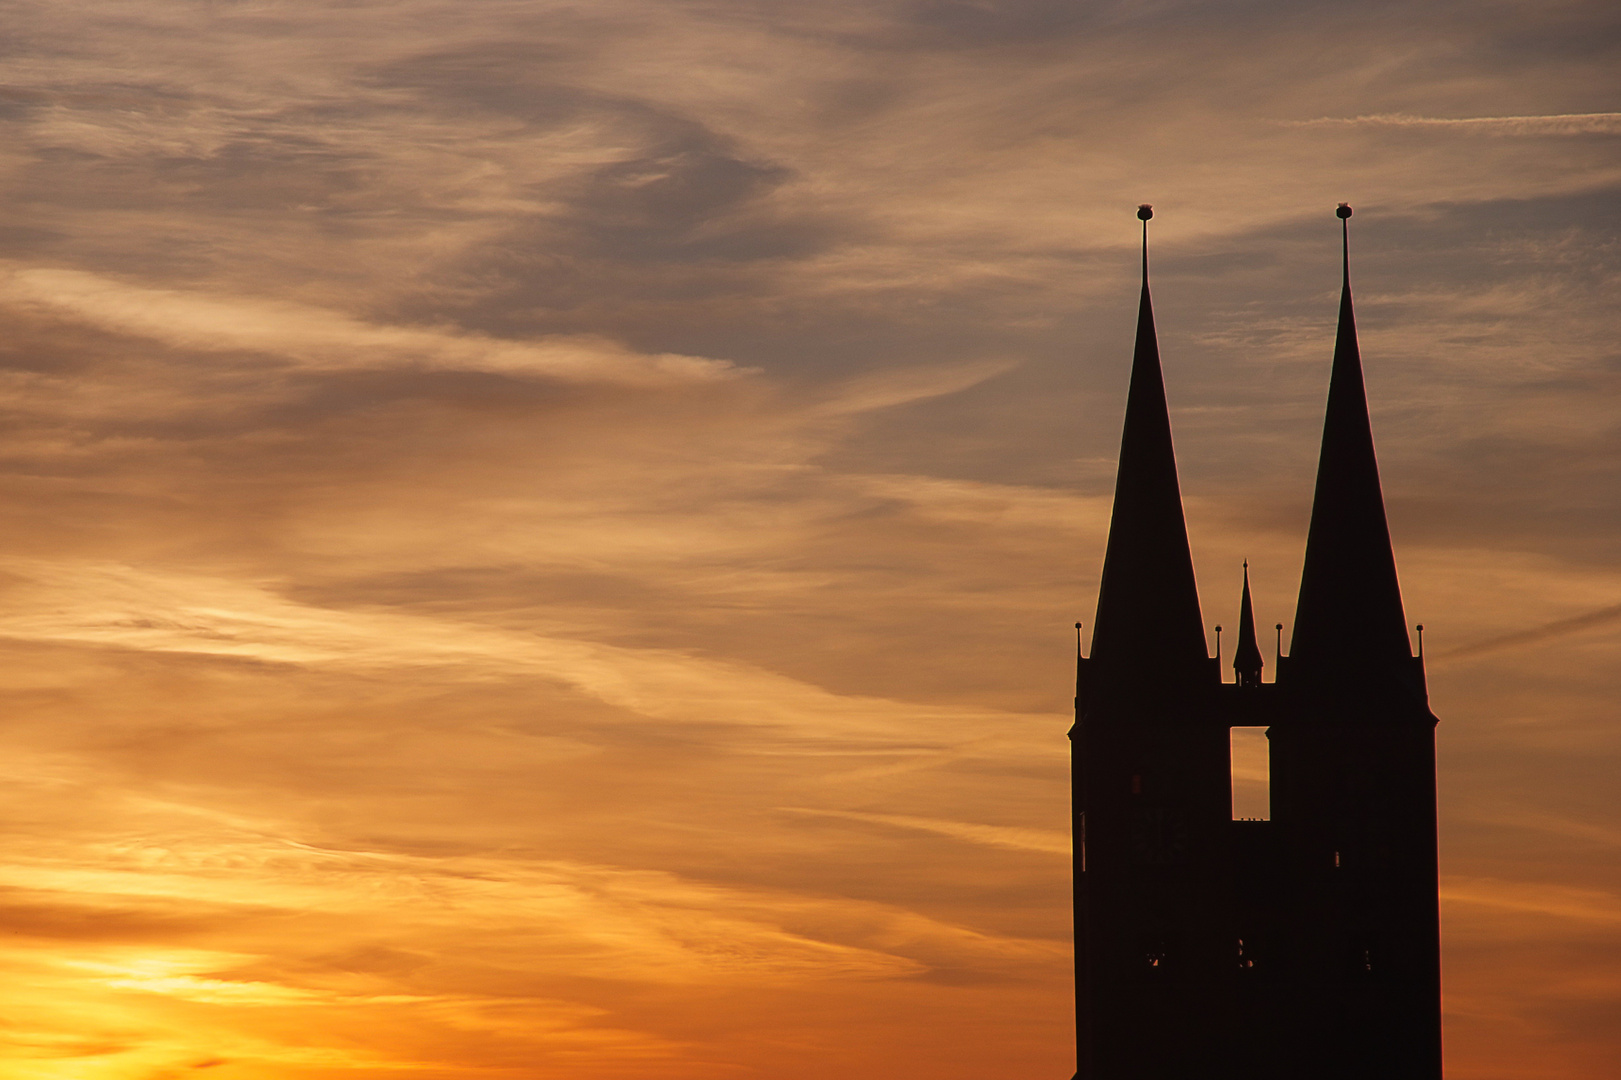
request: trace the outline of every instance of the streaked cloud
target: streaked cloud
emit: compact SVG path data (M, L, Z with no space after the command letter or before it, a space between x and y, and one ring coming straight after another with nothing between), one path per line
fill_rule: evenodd
M173 347L214 352L250 351L278 361L331 370L384 367L484 371L555 378L571 382L599 382L650 385L729 378L744 373L728 362L674 354L642 355L608 340L583 334L533 342L501 341L483 335L370 323L333 311L281 301L207 296L133 286L77 270L14 269L0 280L0 301L40 308L80 319L91 325L148 338Z
M1038 830L924 818L906 815L884 814L785 807L784 812L811 814L936 833L973 843L1068 856L1072 851L1068 835Z
M1621 925L1621 897L1601 891L1525 883L1450 879L1443 882L1441 896L1443 903L1478 905L1607 925Z
M1596 112L1592 113L1516 116L1490 116L1449 118L1394 114L1369 115L1345 118L1326 117L1292 122L1295 126L1346 126L1448 129L1466 133L1471 132L1491 135L1516 136L1621 134L1621 112Z
M1501 635L1486 640L1449 649L1439 655L1439 659L1475 657L1519 646L1536 645L1621 621L1621 605L1611 605L1592 611L1547 623L1521 631Z
M806 738L836 734L845 739L890 739L925 719L939 732L971 730L1010 719L985 710L927 707L837 694L743 664L712 660L672 650L628 649L563 637L503 632L458 622L390 612L347 612L297 604L238 580L152 572L114 565L28 567L14 562L11 570L45 571L38 592L14 588L12 607L0 630L7 637L40 642L78 642L149 652L182 652L297 665L324 665L378 672L439 667L466 678L528 676L559 680L604 701L660 720L795 727Z

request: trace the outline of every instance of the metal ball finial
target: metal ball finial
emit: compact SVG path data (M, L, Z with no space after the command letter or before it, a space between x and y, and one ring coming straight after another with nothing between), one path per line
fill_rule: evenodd
M1153 210L1151 204L1141 204L1138 208L1137 213L1137 217L1141 220L1146 222L1153 217Z
M1353 211L1349 204L1343 202L1338 204L1336 211L1336 216L1342 220L1347 219L1352 216Z

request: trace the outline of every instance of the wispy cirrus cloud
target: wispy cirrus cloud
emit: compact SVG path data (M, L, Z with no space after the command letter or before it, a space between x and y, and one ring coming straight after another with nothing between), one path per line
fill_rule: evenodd
M1449 877L1442 880L1440 895L1443 903L1472 905L1553 917L1621 929L1621 897L1603 890L1567 887L1556 884Z
M1519 646L1535 645L1577 634L1583 631L1621 622L1621 603L1596 609L1582 614L1545 623L1525 630L1501 635L1449 649L1436 655L1439 660L1463 659L1486 655Z
M326 666L375 672L435 667L475 679L525 674L559 680L603 701L660 720L775 727L790 730L802 739L895 740L926 724L943 743L973 737L969 732L1006 727L1013 716L969 708L932 707L836 693L748 665L667 650L616 647L562 634L518 633L455 620L387 611L346 611L293 602L262 586L234 579L106 564L34 566L36 586L11 589L0 635L37 642L74 642L157 653L192 653L280 664ZM10 561L11 573L30 574L28 564Z
M26 1002L9 1012L8 1056L31 1061L56 1045L90 1047L121 1067L183 1064L195 1043L174 1028L206 1032L210 1045L255 1077L296 1065L383 1069L452 1068L463 1052L457 1032L478 1031L524 1055L527 1069L557 1061L571 1075L610 1075L627 1060L679 1061L683 1046L633 1000L651 985L710 1001L825 984L832 993L927 977L937 966L1007 978L1043 971L1066 960L1063 943L983 932L888 903L701 881L666 871L532 858L519 851L469 856L428 856L314 845L286 835L289 822L217 822L205 829L133 799L126 834L89 838L68 857L48 844L17 849L0 873L7 900L0 910L11 930L0 952ZM72 987L79 1034L139 1027L142 1039L66 1040L67 1019L52 1003ZM257 1028L277 1017L293 1017L308 1040L294 1050L257 1036ZM143 919L169 929L167 941L119 937ZM295 946L267 926L287 920L301 927ZM407 1023L421 1036L401 1046L394 1028ZM267 887L244 889L250 867ZM110 927L100 934L81 931L98 920ZM356 922L365 924L364 943L354 941Z
M1432 117L1398 113L1365 115L1353 117L1324 117L1284 123L1294 127L1371 127L1444 129L1467 133L1509 136L1621 134L1621 112L1598 112L1594 113L1473 117Z
M1045 830L946 820L909 815L837 810L823 810L800 807L783 807L784 812L834 818L929 832L977 844L1068 856L1072 851L1068 835Z
M295 365L330 370L351 370L383 367L478 371L549 378L570 382L595 382L650 386L733 378L748 373L726 361L668 353L644 354L597 335L570 335L530 342L506 340L450 328L424 328L372 322L333 310L281 300L213 295L143 287L85 271L12 266L0 276L0 301L60 313L105 329L152 339L176 348L222 352L251 351Z

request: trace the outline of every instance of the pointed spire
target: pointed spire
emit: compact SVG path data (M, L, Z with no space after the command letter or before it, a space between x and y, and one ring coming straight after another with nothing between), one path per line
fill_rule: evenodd
M1137 331L1117 477L1115 498L1093 635L1092 661L1106 668L1143 670L1175 684L1206 670L1207 653L1179 487L1148 281L1147 224L1153 209L1145 204L1137 212L1143 223L1142 283Z
M1244 576L1239 625L1239 636L1233 662L1238 684L1242 686L1257 686L1261 684L1261 676L1264 662L1256 640L1252 601L1246 560L1244 564Z
M1380 668L1395 672L1410 651L1372 437L1349 283L1348 228L1351 207L1341 203L1336 213L1342 222L1342 293L1320 460L1289 664L1290 671L1315 677L1330 675L1370 679Z

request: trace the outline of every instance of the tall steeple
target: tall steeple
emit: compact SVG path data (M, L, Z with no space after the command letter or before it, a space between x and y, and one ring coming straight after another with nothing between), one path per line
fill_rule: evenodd
M1438 1080L1442 1078L1434 737L1421 663L1410 656L1371 434L1348 281L1348 231L1343 231L1345 283L1292 657L1280 657L1273 682L1265 685L1246 563L1233 686L1220 681L1220 660L1208 658L1182 509L1148 286L1145 225L1143 288L1119 469L1091 657L1079 659L1072 752L1077 1080L1297 1080ZM1264 820L1234 818L1233 729L1265 728L1270 816Z
M1256 639L1252 601L1246 560L1244 564L1244 575L1239 626L1239 636L1233 662L1239 686L1260 686L1264 662Z
M1111 521L1094 628L1092 659L1101 670L1142 667L1181 682L1208 661L1194 574L1180 494L1148 280L1147 221L1153 216L1150 205L1137 210L1143 223L1142 282L1138 323Z
M1342 294L1318 473L1289 662L1289 671L1314 678L1369 678L1378 669L1398 672L1411 654L1373 444L1349 283L1348 228L1351 207L1341 203L1336 213L1342 222Z

